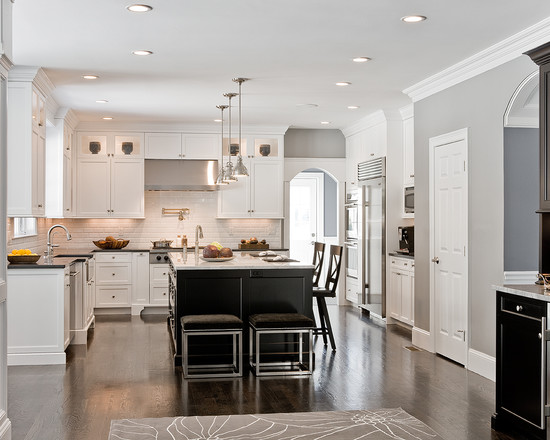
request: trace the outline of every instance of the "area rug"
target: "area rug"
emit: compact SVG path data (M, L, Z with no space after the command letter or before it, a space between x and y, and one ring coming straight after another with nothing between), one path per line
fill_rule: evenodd
M262 440L360 440L387 440L391 439L406 440L443 440L432 429L400 408L390 409L320 412L214 416L113 420L111 424L109 440Z

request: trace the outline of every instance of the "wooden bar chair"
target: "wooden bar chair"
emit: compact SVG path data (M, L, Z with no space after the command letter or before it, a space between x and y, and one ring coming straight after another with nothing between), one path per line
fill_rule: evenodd
M313 277L313 287L318 287L322 269L323 265L325 248L325 243L315 242L314 245L314 249L313 260L312 265L314 266Z
M320 327L315 329L315 335L321 334L323 337L324 345L327 345L327 333L329 337L332 349L336 351L336 347L331 325L325 298L329 297L334 298L336 295L336 290L339 278L343 248L342 246L334 245L330 245L330 258L327 275L324 287L317 286L313 288L313 297L316 298L318 306L320 322Z

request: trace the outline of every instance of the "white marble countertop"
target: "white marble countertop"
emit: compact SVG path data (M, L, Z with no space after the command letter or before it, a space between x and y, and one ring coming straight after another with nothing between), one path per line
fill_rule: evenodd
M193 252L188 252L186 262L182 252L172 252L168 254L175 270L212 270L235 269L313 269L313 265L309 263L295 262L267 262L261 257L255 257L248 255L241 255L235 252L233 260L215 262L205 261L200 257L198 261L195 261L195 257Z
M547 302L550 302L550 291L544 289L544 286L540 285L532 284L526 285L494 285L491 287L498 291L515 295Z

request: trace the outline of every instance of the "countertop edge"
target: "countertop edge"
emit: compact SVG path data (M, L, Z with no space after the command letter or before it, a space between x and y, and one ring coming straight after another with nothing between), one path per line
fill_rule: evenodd
M527 285L492 285L491 287L497 291L510 294L542 301L550 302L550 291L546 291L542 285L531 284Z

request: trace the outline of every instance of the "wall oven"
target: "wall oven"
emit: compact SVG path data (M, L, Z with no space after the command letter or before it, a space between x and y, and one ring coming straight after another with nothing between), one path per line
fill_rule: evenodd
M359 191L356 189L351 189L346 193L345 216L345 241L357 241L359 237Z

